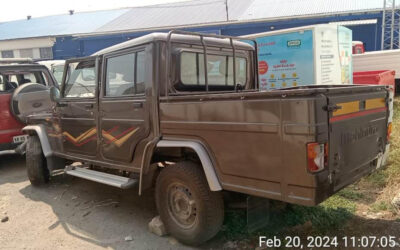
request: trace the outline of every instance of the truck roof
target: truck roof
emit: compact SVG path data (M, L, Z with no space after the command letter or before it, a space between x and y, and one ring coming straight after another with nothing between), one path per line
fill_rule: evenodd
M97 52L92 55L101 55L112 52L143 44L158 41L167 41L168 33L155 32L150 34L139 37L104 49ZM171 42L180 43L194 44L202 46L199 36L182 34L173 34L171 38ZM220 38L208 37L204 36L204 41L207 46L213 46L231 48L229 39L224 38ZM235 48L245 50L254 50L254 46L250 45L249 43L238 41L233 41Z

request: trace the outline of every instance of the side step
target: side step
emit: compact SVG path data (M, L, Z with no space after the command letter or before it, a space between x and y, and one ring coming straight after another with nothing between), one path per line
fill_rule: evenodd
M65 167L64 171L66 174L78 177L96 182L116 187L123 189L127 189L135 185L138 181L137 179L133 179L116 175L114 175L93 170L88 169L86 168L69 165Z

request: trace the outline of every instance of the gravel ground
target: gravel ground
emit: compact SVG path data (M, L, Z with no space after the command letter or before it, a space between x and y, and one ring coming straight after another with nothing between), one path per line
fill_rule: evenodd
M8 217L8 221L0 223L0 249L123 249L193 249L180 244L174 239L170 237L160 237L148 232L148 222L157 214L152 190L141 196L137 195L137 189L123 190L61 174L54 177L49 185L39 188L31 186L26 174L24 158L16 156L1 156L0 161L0 220ZM201 248L220 248L223 244L220 240L216 239ZM130 242L124 239L131 237Z

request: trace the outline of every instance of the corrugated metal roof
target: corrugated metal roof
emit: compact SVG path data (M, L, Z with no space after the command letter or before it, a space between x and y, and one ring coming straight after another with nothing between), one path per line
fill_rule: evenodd
M65 15L59 15L34 18L27 20L20 20L2 23L0 23L0 40L14 39L31 37L52 36L92 32L107 23L119 16L127 12L130 9L120 9L116 10L89 12L76 13L72 15L67 14Z
M375 10L382 9L383 5L383 0L253 0L250 6L246 10L237 20L271 19L300 16L332 14L335 13L344 13Z
M195 1L156 5L132 8L131 10L112 21L99 28L94 32L109 32L121 30L134 30L176 26L203 24L221 22L227 21L225 0L200 0ZM254 0L229 0L228 4L229 8L228 12L230 20L237 20L252 2Z
M70 35L85 35L114 32L158 29L162 28L203 25L225 22L227 21L226 8L226 1L228 2L229 21L240 21L245 22L254 20L273 19L317 15L324 15L365 11L374 11L382 9L383 4L382 0L197 0L191 1L114 10L79 13L72 15L62 15L34 18L30 20L23 20L0 23L0 40L47 36Z

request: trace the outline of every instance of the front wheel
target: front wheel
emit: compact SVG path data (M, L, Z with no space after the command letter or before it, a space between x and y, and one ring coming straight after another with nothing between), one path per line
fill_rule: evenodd
M164 168L161 172L158 177L156 185L156 197L157 207L161 218L165 225L168 232L182 243L192 245L198 245L208 240L217 234L222 226L224 215L223 201L221 192L212 192L209 188L207 181L201 167L194 163L190 162L181 162Z
M26 160L27 174L30 181L33 186L39 186L44 184L49 181L49 171L47 165L46 159L43 153L40 141L37 135L33 135L28 137L26 152Z

